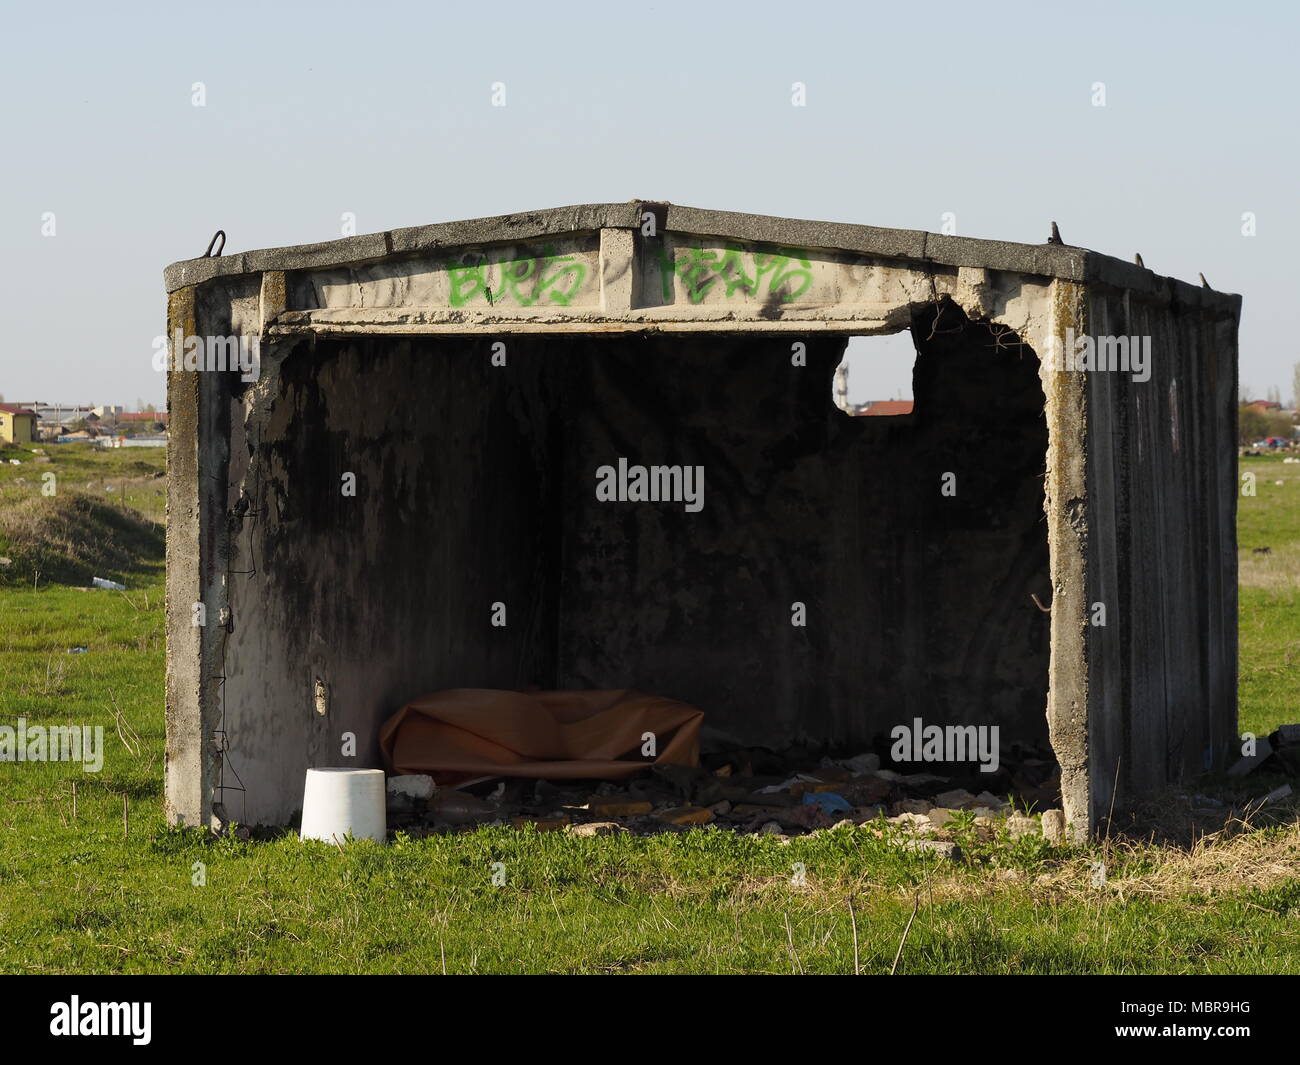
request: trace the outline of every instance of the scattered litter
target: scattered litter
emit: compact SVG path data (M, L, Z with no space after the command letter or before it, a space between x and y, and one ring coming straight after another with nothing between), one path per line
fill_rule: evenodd
M421 774L404 774L389 777L386 784L388 795L403 795L413 798L428 800L434 795L435 785L432 776Z
M627 831L624 827L614 822L592 822L581 824L569 824L565 830L569 834L584 837L610 835Z
M452 825L463 825L480 824L495 819L500 812L498 805L464 792L456 791L441 791L436 794L429 804L429 809L435 820Z
M1033 748L1008 756L999 773L941 776L931 772L903 773L879 767L884 758L870 752L854 756L786 755L760 748L739 748L706 756L703 762L660 760L634 775L599 777L536 777L497 772L459 780L445 770L392 776L388 783L389 826L418 836L468 831L483 825L593 837L617 833L644 836L691 831L701 827L772 837L781 845L830 831L858 829L881 836L966 845L966 835L992 842L1003 836L1042 835L1064 841L1066 828L1060 810L1047 814L1046 825L1022 812L1027 807L1051 809L1060 805L1059 772L1050 754ZM956 861L961 849L941 846L922 850Z
M77 654L88 653L88 648L84 646L77 646L66 649L68 654Z
M881 761L879 755L872 753L865 753L850 758L837 760L823 759L822 764L824 769L835 766L844 768L856 775L863 775L875 772L880 769Z
M715 814L710 809L691 806L682 806L662 811L655 815L658 820L668 823L679 825L706 824L714 820Z
M1244 776L1257 768L1273 754L1273 748L1268 738L1263 737L1256 739L1255 755L1243 757L1227 770L1227 775L1233 777Z
M591 799L588 805L589 813L603 818L637 816L648 814L653 810L653 804L648 801L637 800L625 795L615 795Z
M109 590L125 591L125 585L106 579L98 577L92 577L92 583L93 587Z
M0 566L8 566L12 565L12 559L6 557L0 556Z
M1273 749L1273 757L1268 768L1279 770L1290 777L1300 776L1300 725L1291 724L1281 726L1269 736L1267 742Z
M820 792L818 793L806 793L803 798L803 805L816 805L827 814L848 812L852 810L853 806L839 794L832 792Z
M779 783L757 789L758 794L773 794L787 791L794 785L800 783L823 783L817 777L806 773L799 773Z
M11 465L17 466L21 464L20 460L16 459L9 459L10 466Z
M1265 803L1270 802L1278 801L1292 795L1292 787L1287 783L1265 795L1261 801Z

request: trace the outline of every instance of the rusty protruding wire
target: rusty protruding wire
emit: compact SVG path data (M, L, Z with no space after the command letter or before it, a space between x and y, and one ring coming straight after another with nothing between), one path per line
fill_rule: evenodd
M223 253L226 240L226 233L222 230L218 230L213 236L203 257L213 257L214 254L213 249L219 237L221 241L221 248L215 253L218 257Z

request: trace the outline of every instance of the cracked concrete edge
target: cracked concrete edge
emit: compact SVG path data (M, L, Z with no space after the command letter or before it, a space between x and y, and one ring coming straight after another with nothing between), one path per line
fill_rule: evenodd
M861 254L908 263L923 263L952 268L975 267L1129 289L1237 317L1241 297L1188 284L1103 254L1068 245L1034 245L860 225L701 209L645 199L624 203L586 204L391 230L313 244L254 250L211 258L200 257L173 263L163 272L167 292L219 278L266 271L286 271L352 265L426 253L433 249L520 241L571 233L640 228L645 211L653 209L659 225L670 232Z
M168 450L168 486L166 536L166 628L164 809L169 822L197 826L205 823L210 810L211 766L204 717L203 627L193 624L192 605L203 600L201 548L203 532L200 516L200 417L202 373L169 371L167 403L174 436ZM171 293L168 303L168 337L197 334L196 288L190 286Z
M1047 714L1050 740L1061 769L1062 806L1072 839L1083 840L1097 828L1093 797L1096 791L1089 756L1090 691L1089 687L1087 430L1088 416L1085 374L1056 372L1041 366L1045 397L1048 438L1044 508L1047 521L1052 593ZM1049 327L1052 337L1061 338L1068 327L1083 335L1087 329L1087 287L1078 283L1057 280L1053 287Z

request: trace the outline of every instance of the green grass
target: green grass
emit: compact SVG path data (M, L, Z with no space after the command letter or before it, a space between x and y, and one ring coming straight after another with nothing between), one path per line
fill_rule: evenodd
M95 575L123 583L127 574L158 568L162 555L166 499L165 450L144 448L98 449L89 444L0 447L0 559L0 585L39 586L42 582L87 585Z
M1238 536L1240 577L1239 598L1239 731L1265 735L1281 724L1300 722L1300 464L1283 464L1279 455L1242 458L1241 472L1254 474L1254 496L1244 496L1239 499ZM1268 547L1269 554L1254 553Z
M108 748L103 772L92 775L66 764L0 764L0 972L539 972L574 973L853 972L856 964L865 973L889 973L912 912L900 973L1300 973L1300 829L1291 806L1276 823L1184 847L1120 841L1057 849L1036 840L964 841L969 860L958 866L902 851L870 829L843 829L789 842L706 829L662 836L582 838L493 827L390 844L302 845L290 834L251 840L169 829L160 814L163 743L163 582L157 558L126 570L126 594L45 584L0 587L0 723L103 725ZM1260 492L1241 506L1242 590L1242 714L1257 733L1297 718L1296 648L1300 643L1300 587L1288 580L1289 551L1300 546L1300 468L1258 459ZM63 473L102 483L98 454L59 453ZM156 461L156 453L109 452L104 462ZM0 505L21 487L0 472ZM1106 863L1106 883L1093 885L1094 861ZM1238 787L1253 795L1262 785L1249 780ZM1249 548L1267 545L1271 556L1252 556ZM114 466L125 477L149 472Z

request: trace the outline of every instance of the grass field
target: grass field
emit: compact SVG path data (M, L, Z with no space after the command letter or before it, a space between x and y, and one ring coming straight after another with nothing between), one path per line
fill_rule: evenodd
M1183 845L1113 839L1081 848L1052 847L1038 839L962 840L968 860L958 865L903 851L868 829L840 829L789 841L703 829L672 835L592 838L494 828L388 844L302 845L291 835L253 841L168 829L160 817L163 735L163 576L159 557L143 553L149 530L120 529L125 592L81 590L40 577L39 568L77 570L84 558L57 559L59 541L34 543L30 518L0 528L0 554L14 559L0 585L0 723L103 724L107 750L103 771L93 775L64 764L0 764L0 972L129 972L837 972L899 973L1300 973L1300 828L1292 805ZM1244 459L1243 469L1257 472L1258 494L1241 501L1241 723L1259 733L1300 718L1300 467L1268 459ZM104 504L106 478L151 520L162 515L161 452L50 449L52 462L0 466L0 513L30 503L37 473L53 469L62 487ZM1261 794L1279 781L1249 778L1233 787L1209 780L1202 790L1232 798Z

